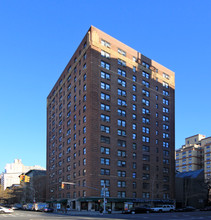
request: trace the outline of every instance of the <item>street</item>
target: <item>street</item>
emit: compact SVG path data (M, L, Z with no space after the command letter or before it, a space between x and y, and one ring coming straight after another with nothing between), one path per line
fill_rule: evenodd
M92 220L99 219L104 220L114 219L118 220L131 219L162 220L187 220L185 219L192 220L211 220L211 212L200 212L202 211L191 212L177 213L179 212L169 213L160 213L138 214L134 214L136 215L128 214L107 214L103 215L96 212L90 213L88 213L74 214L74 212L70 215L51 213L47 213L28 211L15 210L14 213L10 214L0 214L0 219L15 220L13 219L22 220L61 220L59 219L68 220L72 219L81 220L89 220L94 219Z

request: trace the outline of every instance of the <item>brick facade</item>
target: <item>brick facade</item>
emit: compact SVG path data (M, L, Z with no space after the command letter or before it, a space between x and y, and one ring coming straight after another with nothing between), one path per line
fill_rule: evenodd
M92 25L48 96L47 103L47 200L61 199L65 198L79 200L88 201L92 198L101 198L101 189L104 182L108 190L106 194L109 198L138 201L142 199L174 199L174 179L175 169L174 160L175 134L175 100L174 95L175 81L173 72L96 28ZM74 182L75 186L65 185L65 190L61 189L61 181Z

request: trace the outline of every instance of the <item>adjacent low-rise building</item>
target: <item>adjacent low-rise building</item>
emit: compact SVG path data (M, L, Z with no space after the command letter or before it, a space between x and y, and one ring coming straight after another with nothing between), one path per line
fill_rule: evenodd
M15 159L13 163L10 163L6 164L5 168L5 172L2 173L1 183L3 187L4 190L8 187L12 186L14 184L20 184L20 180L19 176L22 174L27 172L32 169L43 170L45 170L46 169L42 167L37 165L30 166L26 166L23 164L21 159Z
M211 137L207 137L204 135L199 134L192 136L185 139L185 145L184 145L180 148L176 150L176 170L180 172L184 172L193 171L201 169L204 169L205 180L209 180L211 177L211 151L210 153L211 147Z
M176 182L175 186L176 204L177 208L180 208L188 206L192 206L196 208L203 208L207 203L208 189L204 181L204 172L203 168L198 170L186 172L178 173L177 172L175 180Z

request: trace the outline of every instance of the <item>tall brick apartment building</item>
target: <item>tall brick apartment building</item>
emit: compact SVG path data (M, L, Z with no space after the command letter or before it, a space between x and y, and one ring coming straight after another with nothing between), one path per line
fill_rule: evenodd
M96 28L91 26L47 98L47 200L67 202L74 209L98 209L102 198L102 187L105 183L106 189L107 205L116 210L122 209L125 202L131 202L137 205L150 202L170 202L174 197L174 186L175 164L174 160L175 150L175 97L174 93L175 85L175 76L173 72L105 33ZM66 184L64 189L61 188L61 181L75 183L75 185Z

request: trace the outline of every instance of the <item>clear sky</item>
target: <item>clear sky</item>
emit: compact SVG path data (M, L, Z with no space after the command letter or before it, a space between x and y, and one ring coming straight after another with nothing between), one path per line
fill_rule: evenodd
M95 0L11 0L0 0L0 95L1 99L0 116L0 173L7 163L12 163L15 158L22 159L23 165L37 165L46 166L46 99L48 94L91 25L96 27L135 49L146 56L160 63L175 72L176 80L176 149L183 144L186 137L200 133L211 137L211 118L210 114L211 106L210 94L211 76L211 0L205 0L112 0L103 1Z

